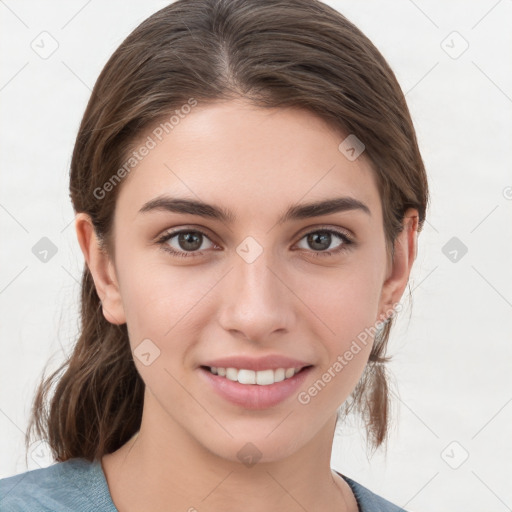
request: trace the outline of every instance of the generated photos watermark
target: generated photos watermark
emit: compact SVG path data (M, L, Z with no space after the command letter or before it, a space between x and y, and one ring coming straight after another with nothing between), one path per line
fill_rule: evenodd
M336 376L340 374L353 358L362 350L363 346L367 345L369 339L372 340L377 332L384 326L385 322L378 321L372 326L366 328L358 334L357 338L353 340L349 348L342 354L338 355L333 364L306 390L299 393L297 397L298 402L303 405L309 404L313 398L319 394ZM385 315L388 319L394 316L397 312L401 311L403 307L400 303L396 303L393 307L388 310Z
M172 114L167 121L160 123L137 149L133 151L129 157L117 171L100 187L94 189L93 194L96 199L101 200L119 184L123 178L127 176L137 164L145 158L164 138L168 134L185 118L198 103L196 99L191 98Z

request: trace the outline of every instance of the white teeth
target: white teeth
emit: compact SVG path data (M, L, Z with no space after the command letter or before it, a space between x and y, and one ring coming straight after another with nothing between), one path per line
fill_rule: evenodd
M290 369L286 369L285 374L285 378L289 378L293 376L294 374L294 368L288 368Z
M270 369L268 370L267 370L255 372L255 382L259 385L269 385L274 383L274 371Z
M227 368L215 367L209 367L211 373L224 377L232 381L236 381L242 384L270 385L292 377L302 369L300 368L279 368L275 370L270 369L266 370L257 371L246 369Z
M274 382L279 382L284 380L285 378L285 369L283 368L279 368L274 371Z
M234 368L226 368L226 378L233 381L237 381L238 379L238 370Z
M242 369L241 368L238 372L238 376L237 378L238 382L242 383L243 384L256 384L256 372L252 370ZM262 372L257 372L260 373Z

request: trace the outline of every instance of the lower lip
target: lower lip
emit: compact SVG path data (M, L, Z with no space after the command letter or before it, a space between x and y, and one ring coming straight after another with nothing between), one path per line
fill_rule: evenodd
M308 373L314 367L307 367L290 378L270 385L242 384L214 374L203 368L199 368L200 372L213 388L215 392L225 399L234 404L249 409L264 409L272 407L282 402L294 394L304 381Z

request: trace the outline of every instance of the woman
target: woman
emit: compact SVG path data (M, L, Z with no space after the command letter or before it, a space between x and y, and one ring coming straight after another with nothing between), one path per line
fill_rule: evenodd
M338 420L354 409L364 417L369 444L375 449L385 443L389 419L385 353L393 317L409 278L429 198L426 174L404 96L391 69L373 44L337 11L315 0L178 0L150 17L130 34L108 61L96 83L78 133L71 164L70 193L76 215L75 228L85 261L82 285L82 328L73 354L59 370L42 382L34 402L31 430L50 445L57 465L0 480L2 510L190 510L265 510L390 511L403 510L329 467L334 430Z

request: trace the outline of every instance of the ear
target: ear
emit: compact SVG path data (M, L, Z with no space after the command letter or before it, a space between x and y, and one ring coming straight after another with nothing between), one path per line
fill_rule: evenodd
M377 320L384 321L389 317L394 305L399 302L407 285L414 260L416 259L417 253L418 223L419 215L417 209L409 208L404 215L402 231L398 235L394 244L394 254L393 261L388 263L388 269L386 279L383 285L381 295L379 306L379 317Z
M89 215L84 213L78 213L75 218L75 229L80 246L88 267L92 275L97 293L102 303L103 314L107 321L113 324L121 325L126 322L126 319L122 303L121 296L113 262L105 250L101 248L100 244L91 219Z

